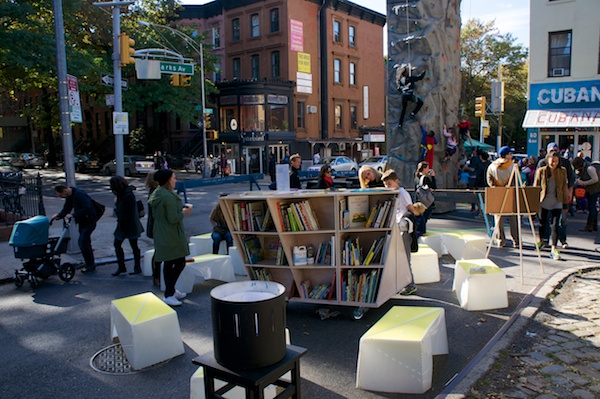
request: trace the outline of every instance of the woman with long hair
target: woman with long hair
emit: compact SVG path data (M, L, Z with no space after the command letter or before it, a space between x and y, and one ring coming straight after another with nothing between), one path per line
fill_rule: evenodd
M360 166L358 173L360 185L360 188L366 188L385 187L381 177L383 177L381 173L371 166L367 165Z
M144 230L140 221L136 198L133 192L134 188L121 176L113 176L109 182L111 191L116 195L116 206L117 226L114 232L114 244L118 266L118 269L111 275L118 276L127 272L125 261L124 252L122 246L124 240L128 238L134 257L134 270L130 274L137 274L141 273L141 254L138 245L138 239Z
M331 189L333 186L332 170L330 166L328 165L323 165L320 170L318 176L318 184L317 188L320 189Z
M560 166L560 160L558 152L552 151L546 156L546 165L537 169L535 177L534 186L541 186L540 199L540 220L541 222L539 232L541 238L549 223L551 226L551 236L550 238L551 248L550 258L557 260L561 259L560 254L557 248L558 234L558 226L560 218L567 215L561 215L561 212L567 213L569 200L568 196L567 175L566 167Z
M169 169L158 170L154 175L154 179L160 186L150 195L149 204L152 209L154 219L153 234L155 250L155 261L164 262L163 275L165 287L164 302L171 306L178 306L182 304L181 300L187 295L176 290L175 285L185 266L185 257L190 253L182 219L192 213L192 207L183 207L181 199L174 191L177 179L173 171Z
M417 165L417 169L415 173L416 188L422 187L432 191L436 189L435 171L431 169L428 162L422 161ZM427 206L427 210L417 217L418 225L418 235L426 235L426 224L435 206L434 202ZM420 199L416 197L416 201L420 201Z

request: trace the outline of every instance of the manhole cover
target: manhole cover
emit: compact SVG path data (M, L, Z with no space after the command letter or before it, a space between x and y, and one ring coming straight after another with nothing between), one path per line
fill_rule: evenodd
M116 343L101 350L94 354L90 360L90 365L95 371L106 374L114 375L133 374L151 369L162 365L168 363L170 359L145 368L140 370L136 370L132 368L123 350L121 343Z

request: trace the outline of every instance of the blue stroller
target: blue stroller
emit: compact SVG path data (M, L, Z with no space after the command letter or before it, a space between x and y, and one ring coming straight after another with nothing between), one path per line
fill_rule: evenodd
M58 274L61 280L67 282L75 276L75 266L70 263L61 264L60 255L66 252L69 240L69 220L63 219L63 229L61 235L57 237L49 237L49 219L45 216L36 216L26 220L16 222L12 231L9 243L14 249L15 258L23 260L23 269L14 271L15 285L20 288L27 279L33 289L39 285L39 279L47 279L53 274Z

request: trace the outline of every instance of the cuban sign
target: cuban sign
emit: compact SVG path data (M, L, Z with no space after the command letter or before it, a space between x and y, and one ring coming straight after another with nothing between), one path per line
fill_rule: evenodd
M160 72L163 74L171 74L190 75L194 75L194 64L188 64L178 63L166 62L160 61Z

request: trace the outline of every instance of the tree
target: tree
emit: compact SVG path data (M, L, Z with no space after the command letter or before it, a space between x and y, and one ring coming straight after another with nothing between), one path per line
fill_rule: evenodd
M500 34L493 21L485 23L475 19L470 19L463 26L461 30L461 107L466 115L473 115L475 98L483 95L490 99L491 95L491 82L498 79L498 66L502 63L502 73L505 84L505 109L503 117L503 131L504 135L502 142L511 145L525 146L525 132L521 125L527 106L527 64L528 50L521 45L515 43L516 39L510 34ZM490 117L490 131L497 132L497 118ZM478 121L474 124L473 132L479 132L479 125Z

